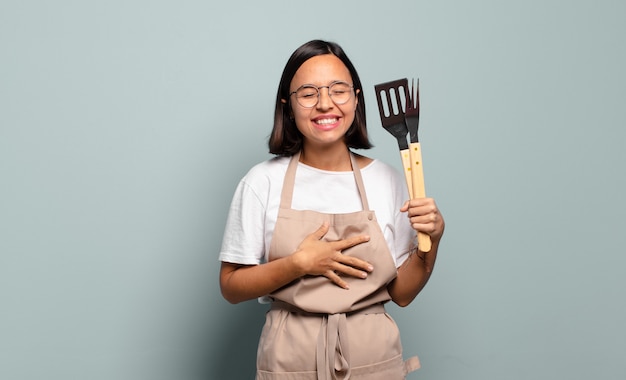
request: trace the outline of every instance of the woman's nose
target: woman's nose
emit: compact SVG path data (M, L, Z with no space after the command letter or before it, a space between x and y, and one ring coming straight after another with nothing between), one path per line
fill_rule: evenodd
M320 88L319 91L319 100L317 105L319 109L328 109L333 107L333 102L328 88Z

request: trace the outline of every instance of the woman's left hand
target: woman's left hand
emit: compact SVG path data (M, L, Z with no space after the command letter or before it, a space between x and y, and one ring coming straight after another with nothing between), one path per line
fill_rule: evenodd
M440 240L445 228L445 224L444 219L437 206L433 198L417 198L407 201L399 211L406 212L411 224L412 228L419 232L427 233L432 239L437 241Z
M445 225L444 219L433 198L416 198L408 201L401 207L400 212L406 212L412 228L418 232L424 233L430 236L432 245L428 251L424 252L419 249L419 242L415 253L411 252L422 260L410 260L410 255L398 269L397 277L391 282L387 288L394 302L401 306L405 306L411 303L417 294L421 291L428 281L433 270L437 255L440 241L444 231Z

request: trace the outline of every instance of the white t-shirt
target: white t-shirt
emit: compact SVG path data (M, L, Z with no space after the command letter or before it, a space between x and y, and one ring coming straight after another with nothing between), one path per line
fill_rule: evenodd
M268 253L278 213L283 183L290 157L276 157L253 166L240 182L236 190L231 204L219 257L220 261L249 265L255 265L268 261ZM374 212L397 267L403 263L415 241L415 232L411 227L406 214L398 211L408 198L408 193L404 179L397 170L379 160L374 160L361 170L365 189L370 208ZM298 210L313 210L319 212L336 214L353 212L363 210L353 171L339 172L321 170L299 162L297 169L291 208Z

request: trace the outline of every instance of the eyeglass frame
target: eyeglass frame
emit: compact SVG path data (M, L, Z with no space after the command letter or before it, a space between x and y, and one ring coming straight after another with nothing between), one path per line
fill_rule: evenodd
M349 86L351 93L350 97L356 95L355 92L354 85L344 81L332 81L329 85L325 86L318 86L311 84L304 84L299 87L294 91L289 94L289 99L293 95L297 93L301 89L306 87L309 88L315 88L317 91L317 99L316 103L311 106L307 107L302 105L296 98L296 103L300 106L304 108L308 109L316 107L319 103L321 96L321 88L327 88L329 97L335 104L340 105L346 104L350 99L349 97L345 102L341 103L337 103L332 97L330 91L330 87L336 84L345 84Z

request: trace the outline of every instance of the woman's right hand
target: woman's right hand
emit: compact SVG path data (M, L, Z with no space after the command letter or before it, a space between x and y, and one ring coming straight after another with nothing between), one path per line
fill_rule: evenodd
M353 257L347 256L342 254L342 250L352 247L370 240L368 235L359 235L344 239L330 242L321 240L329 230L329 223L323 223L318 230L307 236L300 244L297 251L293 253L291 257L295 266L300 271L301 275L320 275L324 276L337 285L345 289L349 288L348 284L341 278L339 274L347 275L359 278L366 278L369 272L373 271L373 266L369 263L363 260Z

